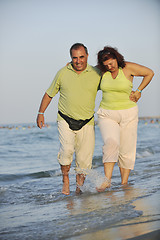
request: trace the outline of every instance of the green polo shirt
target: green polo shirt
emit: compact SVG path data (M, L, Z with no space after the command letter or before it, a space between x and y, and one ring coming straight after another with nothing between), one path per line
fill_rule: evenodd
M81 119L83 120L91 118L92 115L93 117L95 105L95 100L100 80L100 71L95 67L93 67L89 65L87 65L87 67L84 71L79 74L74 70L71 64L67 65L69 66L66 66L59 71L58 72L50 86L46 92L50 97L54 97L59 91L60 95L58 105L58 110L69 117L70 117L77 120ZM58 119L56 120L60 120L61 118L58 113ZM93 119L91 122L93 123Z

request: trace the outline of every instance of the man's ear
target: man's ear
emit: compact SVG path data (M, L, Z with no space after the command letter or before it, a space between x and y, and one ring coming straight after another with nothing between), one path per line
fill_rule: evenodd
M69 62L65 65L67 66L71 63L73 63L71 62L73 61Z

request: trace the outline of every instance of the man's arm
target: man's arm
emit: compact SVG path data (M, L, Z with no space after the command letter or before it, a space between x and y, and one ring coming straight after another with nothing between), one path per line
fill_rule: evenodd
M43 114L38 114L37 117L37 125L40 129L45 126L44 123L44 113L50 103L52 99L52 97L50 97L46 92L43 97L40 105L39 112Z

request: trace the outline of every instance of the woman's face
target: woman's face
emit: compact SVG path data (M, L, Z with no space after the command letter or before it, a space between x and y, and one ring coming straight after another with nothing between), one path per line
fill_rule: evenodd
M117 71L118 67L118 64L116 59L111 58L103 62L103 64L107 71L113 72Z

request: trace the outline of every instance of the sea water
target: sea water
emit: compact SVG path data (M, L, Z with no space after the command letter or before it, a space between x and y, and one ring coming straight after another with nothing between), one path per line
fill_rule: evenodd
M32 240L67 239L71 239L101 230L112 228L121 224L126 225L131 222L137 222L140 217L143 216L143 210L134 208L134 201L140 199L144 199L155 194L159 194L160 170L160 126L159 122L152 123L140 120L138 127L138 134L137 151L135 169L131 172L128 186L122 188L121 183L119 169L116 164L113 174L111 187L103 193L97 193L96 188L103 180L104 174L102 160L102 148L103 144L98 125L95 126L96 140L93 162L93 168L89 171L80 195L75 194L76 183L75 164L73 161L70 173L70 186L71 194L68 196L61 194L62 184L62 177L59 165L57 161L57 156L59 145L57 127L56 123L49 124L41 130L37 128L34 124L27 124L3 126L0 129L0 239L13 240L28 239ZM157 214L153 213L148 217L148 221L153 222L160 223L160 212L157 208Z

